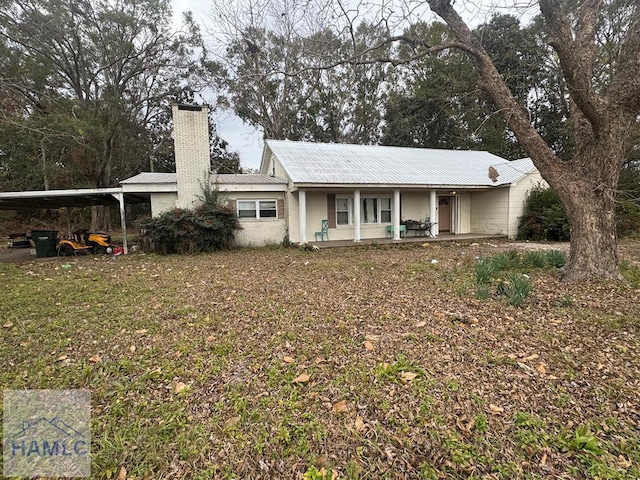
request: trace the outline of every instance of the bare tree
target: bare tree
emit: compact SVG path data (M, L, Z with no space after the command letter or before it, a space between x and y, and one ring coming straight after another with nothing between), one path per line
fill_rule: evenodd
M621 169L624 163L629 133L640 111L640 83L638 54L640 47L640 9L636 2L630 3L627 13L631 21L619 44L619 54L609 74L610 80L605 88L598 90L594 83L598 17L604 2L600 0L587 0L572 2L553 0L539 0L539 4L549 37L549 43L557 55L562 73L567 85L570 99L570 117L575 146L572 158L563 162L543 139L532 125L528 113L516 100L480 42L472 33L449 0L428 0L431 9L447 23L454 33L458 43L452 46L467 52L475 62L482 87L487 91L523 147L528 153L543 176L558 193L568 213L571 235L570 257L566 270L567 279L574 280L600 278L619 279L615 223L615 194Z

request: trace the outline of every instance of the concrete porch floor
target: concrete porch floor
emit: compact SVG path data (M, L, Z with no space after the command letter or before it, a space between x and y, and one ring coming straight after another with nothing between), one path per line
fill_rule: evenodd
M339 240L317 241L308 242L311 245L315 245L321 248L330 248L377 244L377 245L394 244L426 243L437 242L468 241L474 241L494 238L499 239L507 238L507 235L489 234L476 234L472 233L466 234L458 234L442 233L435 238L420 236L409 236L396 240L388 238L363 239L357 243L352 240Z

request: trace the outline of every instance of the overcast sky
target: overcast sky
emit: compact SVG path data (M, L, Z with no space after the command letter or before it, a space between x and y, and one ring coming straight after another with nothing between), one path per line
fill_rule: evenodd
M231 112L221 112L217 120L216 125L218 135L230 144L230 150L238 152L240 156L241 166L244 168L259 168L263 150L262 134L250 126L243 124L242 120ZM181 22L182 12L187 11L192 11L194 15L194 19L202 24L205 16L209 11L212 0L171 0L174 11L174 22L178 27Z
M216 122L216 127L220 136L229 143L230 149L239 153L242 167L257 169L260 164L263 146L262 133L247 125L243 124L242 120L231 112L221 113ZM459 12L473 26L488 21L492 14L496 12L497 5L499 13L510 13L520 17L524 24L534 14L539 12L538 8L532 7L536 3L528 1L515 2L511 0L480 0L460 3ZM171 0L174 11L174 22L177 28L181 24L182 12L187 11L193 11L194 19L201 24L210 24L210 19L206 17L211 10L212 0ZM523 7L514 10L514 4ZM217 0L221 1L235 1L233 0ZM211 102L210 98L207 103Z

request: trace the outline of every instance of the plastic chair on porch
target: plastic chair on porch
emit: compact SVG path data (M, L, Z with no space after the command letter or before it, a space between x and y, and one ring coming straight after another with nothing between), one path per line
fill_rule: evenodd
M319 231L314 232L315 240L318 241L318 237L320 237L320 240L323 241L325 240L325 236L327 241L329 240L329 220L327 219L323 219L322 222L321 230Z

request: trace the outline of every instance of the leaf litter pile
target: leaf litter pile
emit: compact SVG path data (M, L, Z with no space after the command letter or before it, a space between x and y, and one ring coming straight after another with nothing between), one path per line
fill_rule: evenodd
M281 248L247 249L208 255L157 257L140 254L112 259L105 257L0 265L2 322L1 381L3 389L90 389L92 405L92 477L101 479L224 478L360 479L445 478L639 478L640 462L640 243L627 242L620 247L621 257L635 277L625 283L562 284L558 269L529 268L531 292L520 308L511 305L491 287L488 298L477 298L473 266L479 259L515 249L516 243L498 242L328 249L312 252Z

